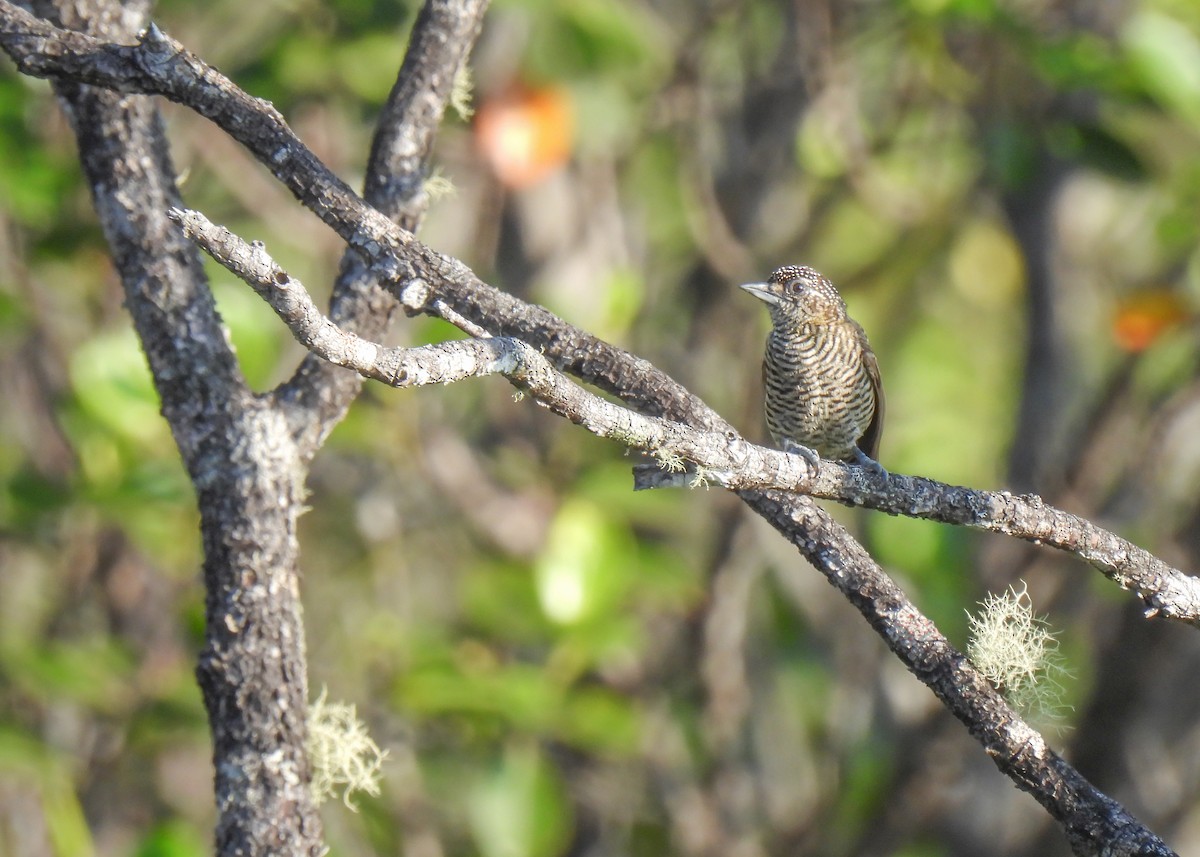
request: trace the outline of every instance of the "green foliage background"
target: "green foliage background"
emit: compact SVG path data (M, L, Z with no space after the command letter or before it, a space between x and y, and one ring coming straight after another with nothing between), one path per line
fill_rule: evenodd
M839 2L496 0L474 60L479 105L517 85L561 88L571 102L576 130L569 164L521 191L502 188L477 150L469 121L448 118L435 161L457 191L434 205L421 236L487 279L653 361L759 439L758 357L767 319L735 286L786 262L808 261L835 279L878 351L889 402L881 459L889 469L980 487L1028 490L1116 529L1185 568L1197 567L1196 307L1200 292L1200 7L1184 0L910 0ZM302 538L312 688L354 703L390 756L382 795L325 809L332 853L544 857L563 854L1065 854L1066 844L1037 807L994 772L983 753L804 563L719 490L630 494L630 457L537 409L496 379L414 392L369 387L315 464ZM192 673L203 617L195 502L152 389L61 117L45 83L20 77L6 60L0 73L0 798L0 853L198 856L209 851L212 816L207 727ZM965 646L965 608L1020 578L1058 629L1075 673L1073 729L1055 738L1095 783L1129 805L1182 853L1196 849L1197 736L1196 635L1143 622L1133 601L1079 563L929 523L836 510L945 632ZM155 20L251 93L271 100L326 162L356 184L416 8L410 2L171 3L159 5ZM340 243L212 125L164 104L187 203L267 248L314 291L328 290ZM300 353L273 315L224 271L210 267L214 291L247 375L263 390L289 375ZM1138 350L1122 349L1120 334L1148 304L1165 324ZM459 335L440 321L402 320L393 340L414 343Z

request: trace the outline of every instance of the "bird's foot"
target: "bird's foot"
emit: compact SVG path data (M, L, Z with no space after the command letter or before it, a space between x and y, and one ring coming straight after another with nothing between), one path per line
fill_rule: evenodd
M782 445L783 451L790 454L795 454L803 458L808 466L809 475L814 475L820 470L820 455L813 449L789 440L785 440Z
M887 470L876 460L872 458L859 448L854 446L854 463L870 471L875 475L886 479L889 475Z

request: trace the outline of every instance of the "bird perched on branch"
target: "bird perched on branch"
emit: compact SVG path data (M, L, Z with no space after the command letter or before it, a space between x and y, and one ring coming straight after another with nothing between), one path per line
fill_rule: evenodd
M772 438L783 450L800 454L816 469L821 457L865 465L878 472L886 473L876 460L885 405L877 359L861 326L848 316L845 302L828 279L808 266L785 266L774 271L767 282L744 284L741 288L768 304L772 322L762 369L765 392L765 419Z

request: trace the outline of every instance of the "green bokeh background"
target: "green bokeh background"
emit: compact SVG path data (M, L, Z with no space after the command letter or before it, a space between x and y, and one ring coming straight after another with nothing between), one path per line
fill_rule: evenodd
M789 261L815 264L837 283L878 351L889 403L881 459L889 469L977 487L1031 490L1124 534L1184 568L1196 567L1200 397L1194 312L1200 293L1200 6L1184 0L1130 0L1106 4L988 0L637 2L633 0L496 0L474 59L478 107L518 86L560 88L576 123L570 162L530 188L501 187L476 147L470 120L448 117L434 161L457 190L432 206L421 236L491 281L655 362L754 438L762 438L757 367L767 318L733 286ZM1002 778L966 734L802 560L719 489L631 494L630 458L487 379L414 392L369 386L314 464L301 536L311 687L354 704L388 754L382 795L324 807L331 853L537 857L572 854L1068 854L1064 840L1039 808ZM186 856L209 853L213 817L207 724L191 672L203 625L197 514L77 167L72 139L45 82L20 77L6 59L0 65L0 854ZM1037 611L1050 615L1073 671L1066 728L1049 733L1083 771L1186 853L1200 848L1195 753L1199 646L1186 629L1144 623L1133 600L1078 562L940 525L833 508L943 631L965 647L966 613L983 595L1025 579ZM172 3L157 6L157 22L252 94L271 100L332 169L359 186L375 117L391 86L416 9L412 3ZM164 104L186 202L267 249L319 296L326 296L341 248L337 239L211 124ZM214 293L248 379L264 391L289 376L301 353L269 310L226 272L209 264ZM1145 294L1173 308L1169 325L1134 352L1118 336ZM400 320L390 342L417 343L459 335L441 321Z

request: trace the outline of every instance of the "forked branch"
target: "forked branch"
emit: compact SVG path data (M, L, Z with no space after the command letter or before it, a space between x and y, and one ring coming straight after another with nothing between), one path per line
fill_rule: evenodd
M797 546L863 614L896 655L918 676L985 747L997 766L1021 788L1032 794L1063 826L1076 854L1173 854L1165 844L1120 806L1098 790L1047 746L1043 737L1026 724L977 670L935 627L854 540L807 499L778 491L743 492L743 496ZM782 470L806 467L802 458L748 445L735 435L701 431L656 417L647 417L593 395L559 373L538 351L517 339L486 337L412 348L386 348L340 330L319 312L306 291L268 256L261 244L249 244L194 212L172 211L171 215L200 246L254 288L270 304L300 342L327 359L393 386L417 386L500 373L546 407L603 437L695 463L706 461L734 464L733 456L749 471L775 464ZM721 471L726 482L758 478L744 473ZM408 288L422 290L419 281Z

